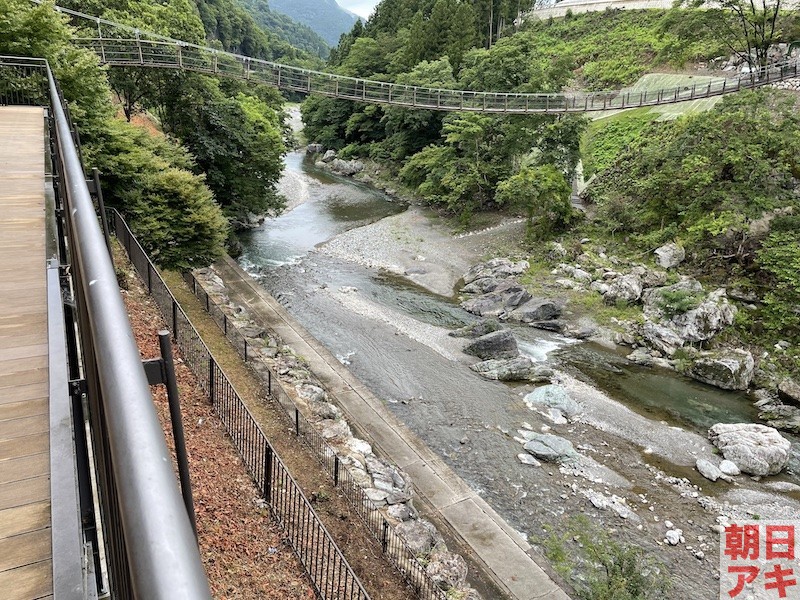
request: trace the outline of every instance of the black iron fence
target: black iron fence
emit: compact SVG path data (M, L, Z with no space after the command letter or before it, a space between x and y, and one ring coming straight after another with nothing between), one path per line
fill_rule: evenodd
M385 555L422 599L446 600L447 595L427 574L423 563L394 530L379 508L369 497L349 468L339 458L335 450L305 417L283 387L274 371L264 362L258 348L242 332L208 293L191 272L186 272L183 278L204 307L245 361L249 363L264 381L270 397L281 406L292 421L296 435L310 448L349 503L360 516L373 536L379 541Z
M320 598L335 600L369 600L368 594L280 458L234 387L209 350L122 217L115 211L111 211L111 226L172 330L186 362L209 397L213 406L238 450L247 469L306 570ZM245 341L244 354L248 350Z

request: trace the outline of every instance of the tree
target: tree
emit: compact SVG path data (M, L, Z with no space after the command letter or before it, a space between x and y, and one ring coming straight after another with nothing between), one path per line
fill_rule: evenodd
M527 217L527 235L529 243L565 229L575 215L570 202L571 188L563 174L550 164L533 167L524 167L516 174L498 185L496 197L497 203L504 206L524 209Z
M722 38L733 52L748 63L753 71L766 66L768 61L768 51L776 38L776 27L783 0L684 0L683 4L695 7L707 6L721 9L723 17L715 21L715 26Z

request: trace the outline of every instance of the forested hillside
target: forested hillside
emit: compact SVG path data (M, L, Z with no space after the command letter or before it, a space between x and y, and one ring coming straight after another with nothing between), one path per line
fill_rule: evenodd
M656 65L680 66L689 61L719 55L725 49L710 29L695 27L696 34L686 36L684 22L665 11L636 11L593 13L564 20L515 24L516 12L506 2L495 7L490 0L468 3L455 0L383 0L366 26L356 25L331 54L330 65L339 73L407 84L466 89L527 92L556 92L568 86L593 88L626 84ZM468 220L474 212L504 207L522 209L534 201L511 182L532 181L533 174L546 172L549 180L560 189L559 178L570 179L579 158L580 140L586 120L578 116L525 116L503 117L438 113L361 105L329 99L309 98L303 108L308 138L340 150L344 156L366 156L382 161L398 172L400 179L424 199ZM568 219L550 218L559 229ZM550 217L569 208L561 205ZM713 15L703 15L701 19L713 20Z
M88 165L97 166L103 174L103 187L110 204L125 212L153 257L165 267L182 267L207 264L221 254L228 238L229 222L235 227L257 216L280 210L284 202L275 192L285 150L282 133L282 99L276 90L176 71L136 69L99 69L95 55L75 49L69 41L74 32L50 6L35 7L24 0L0 0L0 12L8 25L0 39L0 51L9 54L33 54L47 56L55 66L81 131ZM118 0L64 1L66 5L113 20L194 43L212 42L226 49L271 59L308 61L308 56L265 33L241 7L228 0L171 0L157 5L148 1Z
M283 13L271 10L267 0L240 0L242 6L248 10L258 24L270 31L293 46L301 49L315 56L327 59L330 49L330 44L318 34L309 26L296 21Z
M333 0L269 0L269 4L274 12L282 13L290 17L294 20L309 27L319 35L331 46L335 46L341 35L349 31L357 20L357 16L342 8Z
M491 116L475 114L447 114L358 104L313 97L302 106L308 139L338 150L340 158L365 157L376 160L424 201L467 223L479 211L527 215L530 242L564 234L565 238L600 237L622 254L647 252L673 239L692 248L689 258L701 277L737 283L742 289L768 289L761 314L741 316L742 327L751 327L757 317L760 332L800 332L796 298L800 297L800 241L797 232L800 124L795 95L763 91L726 98L714 111L662 123L647 108L593 124L587 133L588 116ZM730 14L720 10L608 11L521 23L489 2L446 0L383 0L366 26L357 25L331 53L330 68L347 75L432 87L525 92L619 88L654 70L688 70L746 47ZM570 180L583 150L598 178L588 192L597 218L586 220L569 206ZM784 13L778 18L773 42L788 42L799 36L797 13Z

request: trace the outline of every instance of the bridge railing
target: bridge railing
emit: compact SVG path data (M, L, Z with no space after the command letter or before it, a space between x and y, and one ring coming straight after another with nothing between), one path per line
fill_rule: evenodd
M144 38L140 35L134 38L84 38L76 40L78 44L94 50L106 64L117 66L180 69L252 81L286 90L363 102L442 111L462 111L504 114L587 112L660 105L711 97L769 84L798 75L797 59L791 59L766 67L755 73L746 73L709 82L655 90L620 90L570 94L491 92L431 88L356 78L310 70L264 61L181 42Z
M67 348L50 347L50 352L65 357L69 366L75 456L92 457L91 465L78 461L67 468L75 469L81 482L80 507L74 507L84 518L100 514L103 561L88 558L82 578L87 587L94 566L106 573L109 589L103 590L105 577L100 576L96 587L116 598L181 599L190 600L212 598L195 538L181 497L168 449L117 282L116 275L89 191L80 156L77 134L69 117L69 111L46 60L0 56L0 102L42 105L49 111L55 205L58 237L55 262L63 287L55 296L65 302ZM59 541L53 531L54 597L73 598L78 590L59 577L54 565L68 557L56 555ZM94 537L87 532L77 547L82 548ZM83 484L93 487L99 500L93 508L92 494ZM53 512L69 512L69 507L53 505ZM87 425L90 433L87 452L84 435Z

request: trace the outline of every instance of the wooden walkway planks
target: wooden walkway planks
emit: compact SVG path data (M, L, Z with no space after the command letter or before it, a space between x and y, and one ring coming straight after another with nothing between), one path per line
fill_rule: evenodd
M48 356L45 233L44 125L42 108L0 107L0 596L17 600L50 598L54 590L52 581L48 385Z

